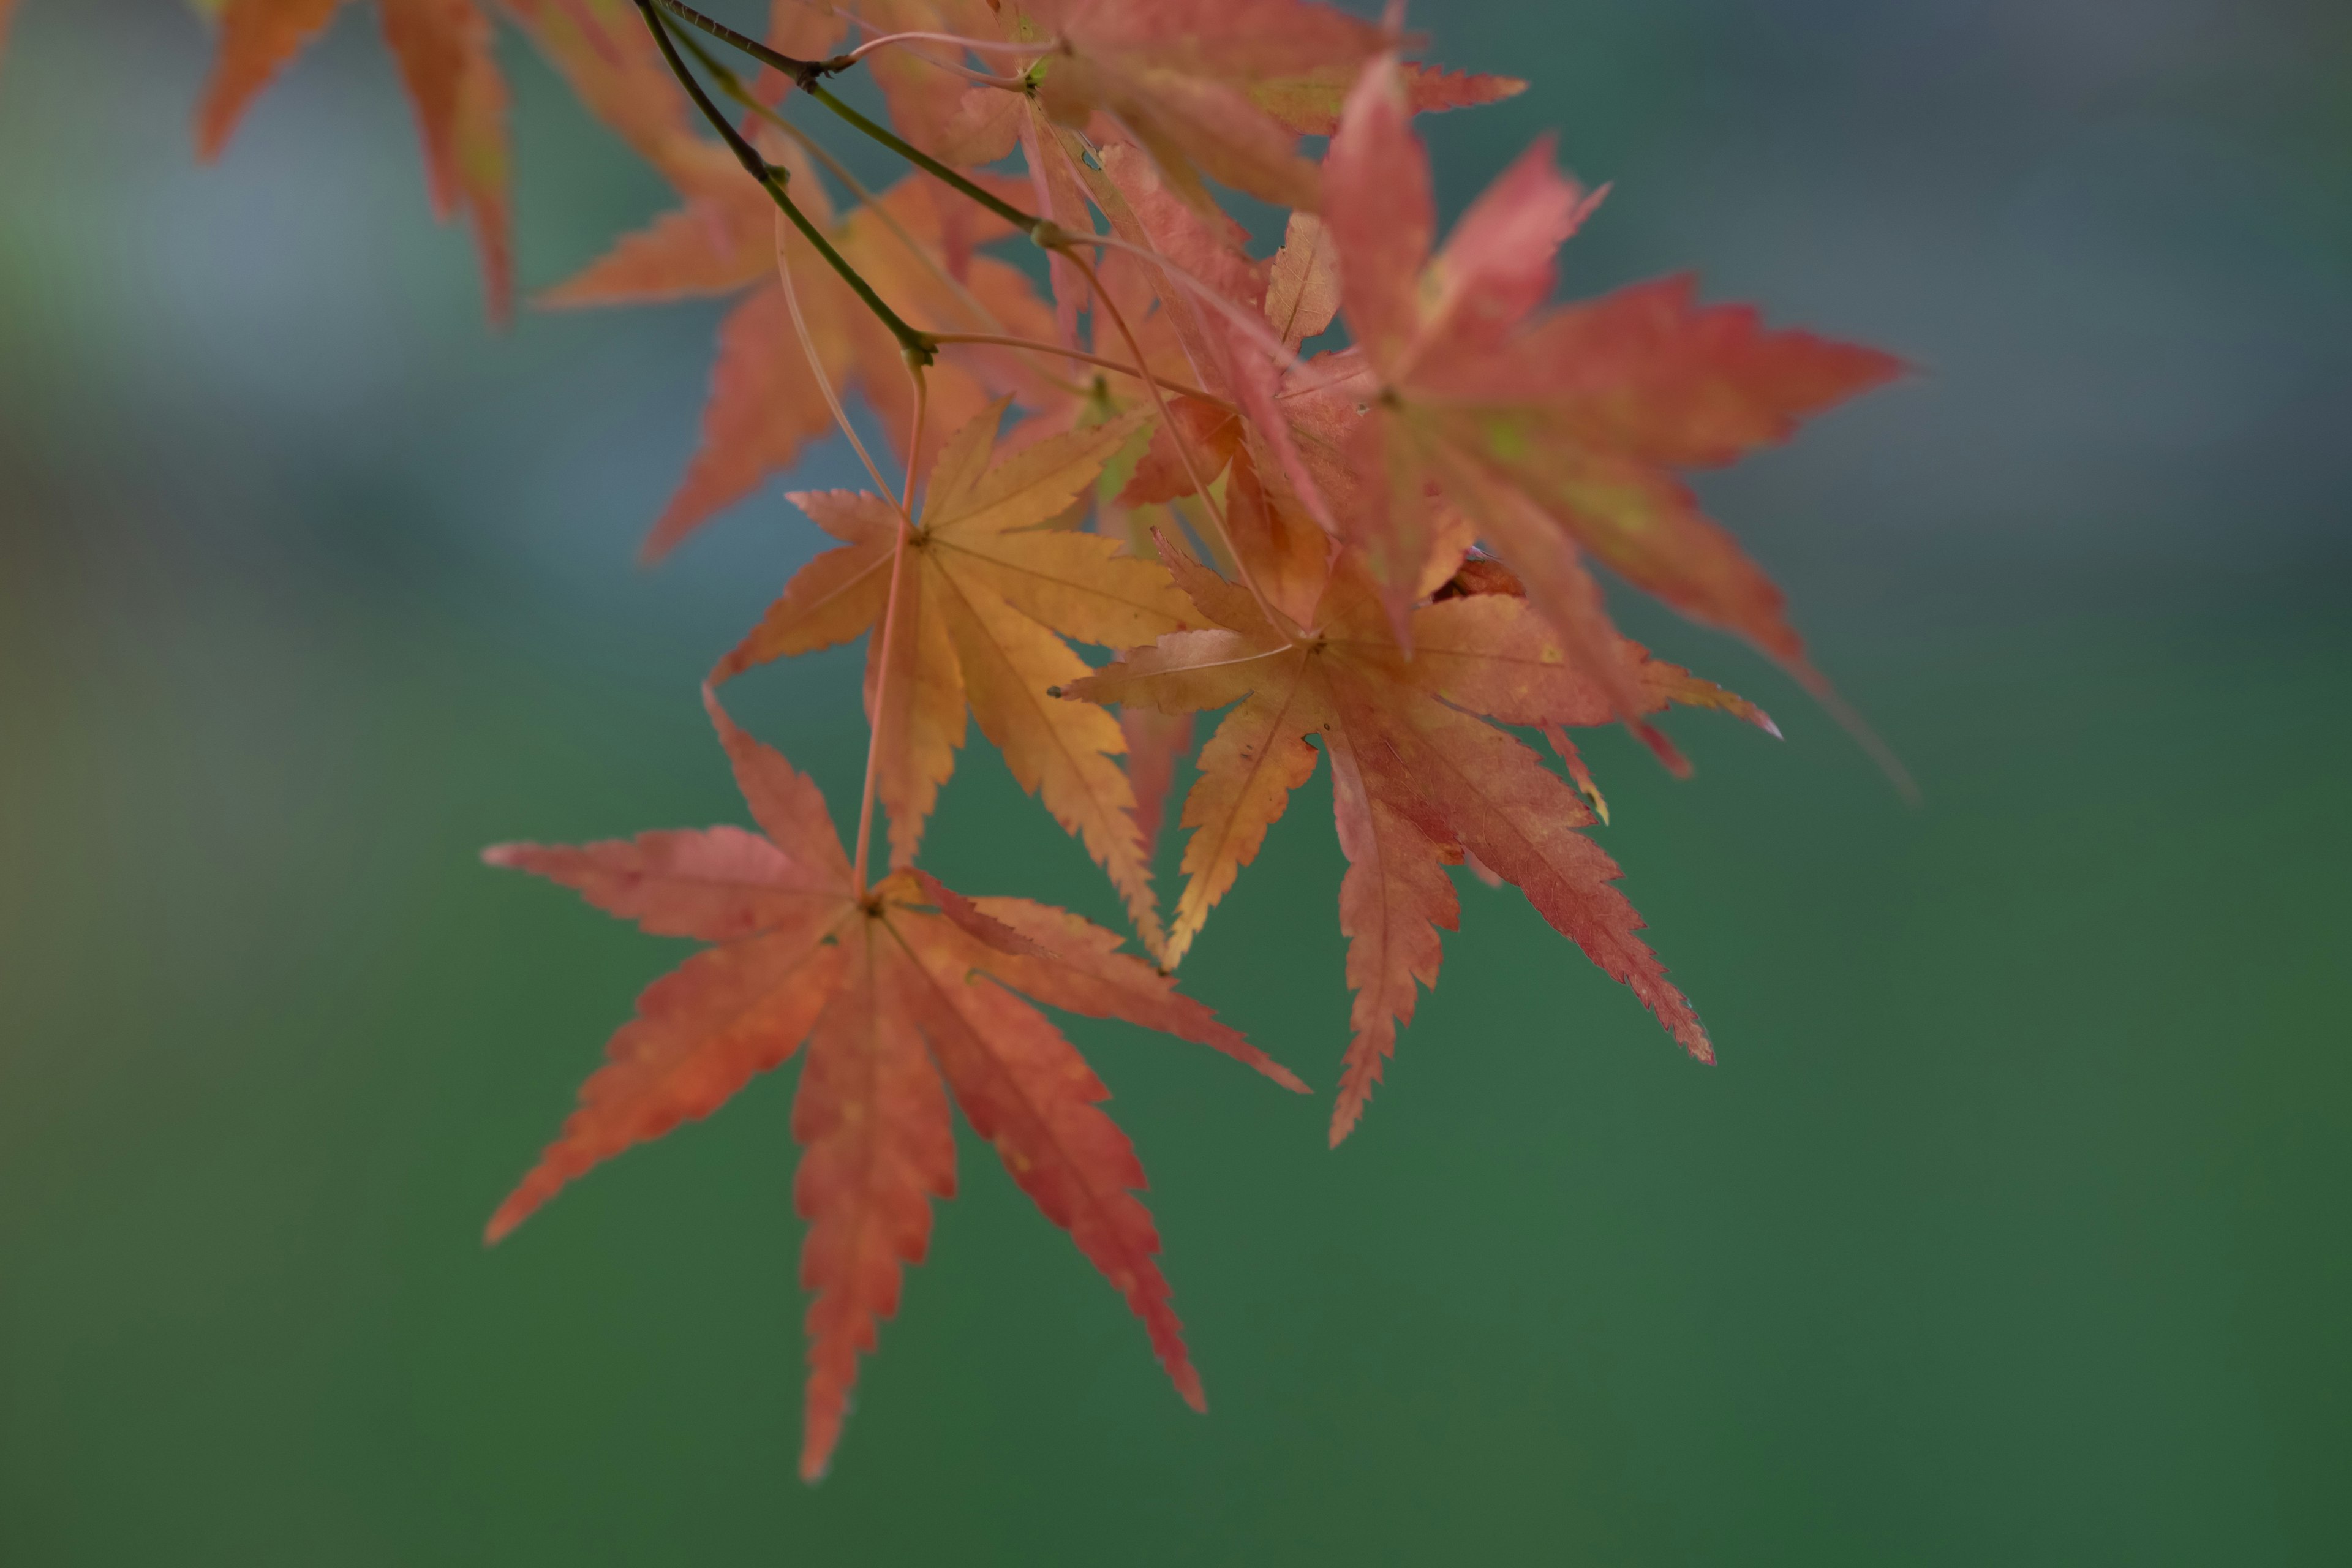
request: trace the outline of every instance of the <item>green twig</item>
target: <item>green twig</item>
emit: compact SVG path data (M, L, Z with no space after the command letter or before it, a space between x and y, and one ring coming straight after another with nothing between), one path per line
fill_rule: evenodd
M823 75L845 69L856 62L845 55L821 61L803 59L785 55L677 0L653 0L676 19L712 36L793 79L796 84L803 85Z
M838 55L824 60L809 60L788 56L724 25L677 0L637 0L642 9L654 5L676 18L718 38L792 79L795 85L855 128L984 206L1025 234L1033 234L1043 221L1010 205L963 174L920 150L838 98L821 85L821 78L845 70L858 62L853 55Z
M759 182L787 217L892 334L911 362L929 364L936 358L936 346L928 335L908 324L891 309L793 202L787 191L788 172L771 164L715 105L683 60L657 7L676 10L674 0L635 0L669 67L695 103L749 174ZM741 37L710 22L716 35L734 43Z
M916 147L831 93L813 78L800 83L803 90L844 121L995 214L1024 233L1034 237L1045 221L1013 206L954 169Z

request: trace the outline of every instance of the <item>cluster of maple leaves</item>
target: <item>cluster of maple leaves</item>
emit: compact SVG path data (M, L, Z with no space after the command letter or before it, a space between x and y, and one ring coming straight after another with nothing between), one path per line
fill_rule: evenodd
M511 296L505 104L490 14L526 33L589 108L674 185L682 204L539 299L552 308L730 296L699 447L646 545L657 556L832 432L854 388L893 434L907 484L790 497L837 544L809 563L711 675L704 698L758 827L657 833L578 847L499 847L487 858L551 879L650 931L713 944L646 990L554 1142L490 1223L494 1240L593 1164L712 1109L805 1047L794 1115L810 1352L803 1473L829 1462L856 1372L955 1179L949 1100L1133 1307L1181 1394L1200 1405L1129 1142L1098 1107L1106 1090L1034 1002L1159 1028L1306 1087L1187 997L1170 974L1324 756L1347 869L1338 897L1353 1003L1329 1137L1352 1130L1459 917L1450 865L1513 886L1702 1060L1712 1049L1588 830L1607 810L1569 731L1622 721L1680 768L1651 717L1672 704L1717 708L1771 729L1756 707L1623 638L1605 613L1593 563L1697 620L1741 634L1822 692L1773 586L1677 477L1789 437L1798 421L1897 373L1880 353L1761 326L1750 309L1702 305L1682 278L1555 307L1555 252L1599 203L1534 145L1470 205L1441 246L1416 113L1502 99L1525 84L1407 62L1401 29L1298 0L776 0L756 41L669 0L375 0L419 123L433 205L473 227L495 316ZM963 899L918 868L926 825L971 722L1111 879L1145 957L1080 917L1018 899ZM864 637L872 743L863 815L887 813L887 870L868 876L866 819L846 847L812 783L728 720L715 688L762 663ZM218 57L195 117L199 151L215 155L257 93L341 7L342 0L197 0L218 21ZM870 70L889 109L889 137L919 167L884 193L866 192L781 108L855 65ZM1150 871L1169 793L1189 755L1181 892L1164 915ZM1242 190L1291 210L1280 249L1256 258L1213 187ZM1050 252L1046 287L989 246L1024 235ZM741 47L761 70L738 77L711 48ZM1194 754L1196 715L1226 710ZM1308 352L1338 322L1349 346Z

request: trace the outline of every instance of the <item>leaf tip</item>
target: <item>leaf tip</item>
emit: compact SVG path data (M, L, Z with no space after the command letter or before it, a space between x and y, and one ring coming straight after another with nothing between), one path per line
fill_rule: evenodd
M1673 776L1678 779L1688 779L1694 775L1695 770L1688 759L1661 731L1637 718L1629 717L1626 721L1629 726Z

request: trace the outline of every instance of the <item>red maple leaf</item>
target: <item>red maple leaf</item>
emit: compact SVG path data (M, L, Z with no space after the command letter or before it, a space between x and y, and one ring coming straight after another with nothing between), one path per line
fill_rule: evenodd
M1318 171L1297 152L1299 134L1331 131L1341 94L1362 63L1400 41L1392 30L1304 0L1033 0L1022 9L1014 35L1055 42L1056 48L1029 73L1044 109L1058 122L1082 130L1101 120L1150 152L1176 192L1206 212L1217 211L1203 177L1292 206L1312 208L1318 203ZM1435 110L1496 100L1524 89L1523 81L1413 68L1409 89L1415 109Z
M1470 517L1479 535L1506 558L1629 721L1638 721L1639 697L1608 657L1614 637L1584 562L1588 555L1694 618L1746 635L1825 698L1829 692L1783 616L1781 595L1726 531L1705 517L1675 471L1727 463L1754 447L1787 438L1801 419L1898 374L1900 363L1883 353L1795 331L1766 331L1747 306L1699 307L1686 278L1640 285L1591 302L1545 309L1556 281L1554 253L1598 201L1554 170L1548 142L1536 143L1471 206L1436 250L1426 153L1409 124L1412 101L1394 61L1371 64L1351 93L1325 166L1325 216L1339 261L1353 349L1294 375L1285 390L1291 418L1318 429L1344 459L1320 470L1343 533L1381 581L1393 626L1404 636L1415 591L1452 508Z
M760 833L723 826L567 847L508 844L484 852L488 862L544 875L654 934L694 937L714 943L647 988L557 1139L490 1219L487 1237L496 1243L567 1184L614 1154L713 1111L753 1079L808 1047L792 1124L804 1152L795 1184L796 1210L810 1224L802 1254L810 1362L801 1472L813 1481L830 1462L862 1355L897 1307L904 1266L925 1257L934 1197L952 1196L955 1182L950 1096L1024 1191L1128 1300L1180 1394L1197 1409L1205 1404L1158 1264L1159 1235L1136 1193L1146 1182L1129 1141L1098 1107L1108 1094L1071 1044L1024 997L1086 1016L1120 1018L1213 1047L1297 1091L1304 1086L1145 963L1118 952L1118 938L1071 913L1020 899L968 900L908 869L861 893L819 792L780 754L739 731L711 697L707 702Z
M1394 635L1376 583L1344 563L1305 626L1263 610L1249 593L1171 549L1168 563L1213 628L1175 632L1068 689L1071 697L1186 713L1234 705L1202 748L1181 821L1192 832L1181 865L1187 882L1171 919L1166 962L1178 963L1297 789L1315 770L1318 743L1330 757L1339 837L1350 866L1339 891L1354 1029L1330 1131L1334 1145L1352 1129L1422 986L1435 984L1441 955L1439 931L1457 928L1458 902L1443 866L1469 858L1521 889L1545 919L1636 994L1694 1057L1713 1059L1696 1015L1637 933L1644 923L1613 885L1620 869L1583 832L1592 810L1527 746L1494 723L1558 727L1610 722L1613 702L1506 574L1454 571L1465 542L1457 530L1410 616L1411 656ZM1610 645L1615 679L1646 713L1677 703L1726 709L1769 730L1770 721L1742 700L1620 638Z

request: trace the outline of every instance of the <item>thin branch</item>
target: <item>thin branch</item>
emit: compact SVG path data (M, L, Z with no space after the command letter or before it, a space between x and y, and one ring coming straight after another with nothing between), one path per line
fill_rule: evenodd
M677 0L652 0L677 20L714 37L800 82L847 68L838 58L816 62L785 55Z
M1108 314L1134 357L1139 376L1154 403L1186 473L1227 550L1233 556L1243 581L1271 626L1282 624L1234 544L1223 509L1217 504L1167 401L1158 378L1152 374L1139 342L1118 306L1103 286L1093 265L1079 253L1080 247L1073 245L1060 250L1086 278L1097 306Z
M819 83L814 75L799 81L803 90L849 124L985 207L1027 235L1034 236L1045 221L1022 211L847 104ZM672 0L659 0L666 5Z
M953 296L972 318L993 331L1003 331L1006 324L943 265L931 250L916 239L894 212L826 147L772 106L760 100L734 71L688 34L677 40L718 82L722 94L777 129L814 159L849 191L850 195L898 239L914 260ZM1076 395L1083 390L1074 384L1046 376L1060 390Z
M747 172L756 179L787 217L886 327L908 354L928 358L932 352L928 337L898 317L793 201L785 189L789 174L771 165L715 105L683 60L658 9L679 9L675 0L636 0L637 5L675 76ZM719 34L732 41L741 37L723 28Z
M654 21L653 6L679 19L792 78L794 86L919 170L950 184L1023 233L1032 233L1041 222L959 174L883 124L877 124L825 90L823 79L855 64L845 53L828 58L795 58L698 11L681 0L637 0L637 9L646 9L647 21ZM689 82L686 89L701 100L701 89ZM667 42L663 42L663 52L671 52ZM668 32L656 34L668 41ZM679 65L679 78L685 78L685 69Z
M776 261L779 279L797 336L811 372L837 426L855 450L879 491L887 496L891 489L849 421L816 348L799 302L783 243L783 235L779 228L775 242Z

